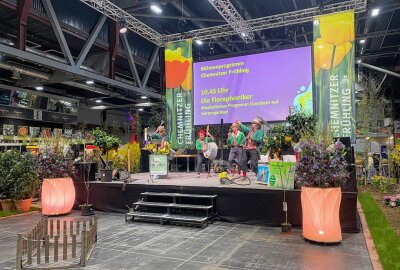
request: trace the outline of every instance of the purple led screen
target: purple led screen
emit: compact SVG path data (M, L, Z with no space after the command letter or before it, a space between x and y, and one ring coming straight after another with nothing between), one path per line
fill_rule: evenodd
M231 123L238 119L243 122L251 122L257 115L268 121L280 121L285 119L289 112L289 107L301 108L306 111L312 111L312 87L311 46L251 55L194 63L193 68L194 76L194 125L218 124L222 118L225 123Z

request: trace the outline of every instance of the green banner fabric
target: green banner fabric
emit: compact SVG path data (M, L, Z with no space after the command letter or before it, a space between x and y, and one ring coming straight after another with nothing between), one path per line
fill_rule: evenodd
M288 162L272 161L269 165L269 175L268 186L279 189L283 189L292 190L294 189L294 179L296 164L295 162Z
M355 83L354 60L355 51L354 28L354 11L345 12L320 16L315 19L313 23L313 31L314 41L313 45L314 65L314 79L316 98L316 107L319 117L321 123L330 124L331 129L334 133L334 137L350 137L354 142L355 138Z
M193 105L193 87L192 64L192 40L186 40L172 43L167 43L165 49L165 69L166 91L166 96L167 132L170 137L170 142L173 149L186 149L194 147Z

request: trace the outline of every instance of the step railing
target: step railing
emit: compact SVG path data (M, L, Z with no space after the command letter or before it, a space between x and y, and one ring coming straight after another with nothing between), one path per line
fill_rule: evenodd
M97 241L97 218L95 217L89 220L69 220L71 221L49 219L45 216L36 224L32 230L23 234L18 234L17 240L16 257L16 269L61 269L79 267L85 266L92 252Z

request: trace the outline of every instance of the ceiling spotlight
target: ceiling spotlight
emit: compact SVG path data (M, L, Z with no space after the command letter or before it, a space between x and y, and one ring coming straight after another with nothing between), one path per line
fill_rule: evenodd
M361 59L359 59L355 62L360 63L361 63Z
M372 14L370 15L375 16L379 15L380 9L378 8L376 8L372 10Z
M141 99L147 99L149 97L145 96L141 96Z
M94 81L92 80L88 80L87 79L86 84L91 85L95 84L94 83Z
M126 22L123 20L120 22L120 28L119 32L122 34L126 33L128 29L127 28Z
M138 111L142 111L141 112L145 110L143 108L139 108Z
M393 140L394 137L392 136L388 138L391 140Z
M156 5L151 5L151 7L150 7L153 12L157 14L161 14L162 13L162 9L158 6Z
M41 91L45 88L42 86L36 86L35 89L39 91Z
M360 44L364 44L366 40L364 39L362 39L358 42L360 42Z
M203 43L203 41L199 40L197 40L195 41L197 45L202 45Z
M102 100L100 99L95 100L96 103L102 103Z
M242 32L241 35L242 37L246 37L246 33Z

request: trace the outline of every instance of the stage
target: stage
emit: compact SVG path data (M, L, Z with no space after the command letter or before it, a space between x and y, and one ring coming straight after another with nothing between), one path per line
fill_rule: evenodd
M272 189L265 185L256 183L254 173L248 173L251 180L251 185L237 185L233 184L227 185L220 184L218 177L215 175L209 178L203 173L200 178L196 178L196 173L187 173L179 172L169 174L167 179L157 179L152 182L148 173L141 173L132 175L132 182L124 186L123 182L116 181L112 182L90 182L90 203L94 204L94 208L101 211L124 213L128 211L126 204L131 207L132 203L138 201L142 192L169 192L198 194L217 195L217 213L220 220L237 223L268 226L279 226L284 220L284 214L282 210L283 190ZM357 192L342 192L342 200L340 212L340 219L343 232L360 232L360 227L357 209ZM288 221L296 227L301 227L302 220L300 190L286 191L286 196L288 204ZM75 182L76 196L75 208L86 201L86 189L83 183Z

